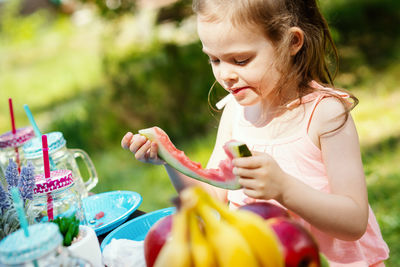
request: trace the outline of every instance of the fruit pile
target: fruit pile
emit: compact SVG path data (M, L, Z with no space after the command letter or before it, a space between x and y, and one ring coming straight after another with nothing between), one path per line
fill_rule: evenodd
M290 219L286 210L268 203L261 204L257 203L245 206L241 209L234 211L229 210L227 206L215 200L204 191L196 186L185 190L180 195L180 206L177 213L163 218L151 228L145 239L144 245L146 263L147 267L171 267L190 266L195 267L202 266L213 267L237 266L256 267L311 266L316 267L320 266L320 256L317 244L308 232L298 224Z

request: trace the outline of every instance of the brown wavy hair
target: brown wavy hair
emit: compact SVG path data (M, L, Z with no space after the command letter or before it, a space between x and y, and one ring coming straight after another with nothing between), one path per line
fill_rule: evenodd
M314 80L327 87L334 88L334 79L338 70L338 53L331 34L327 22L321 13L316 0L193 0L193 11L209 21L216 21L229 18L234 26L256 25L274 45L278 59L275 65L281 73L281 77L276 86L277 97L284 99L282 93L290 87L297 88L297 96L300 100L305 95L315 91L323 91L337 98L345 107L344 121L338 128L342 127L348 118L350 110L357 105L358 99L347 91L337 88L335 90L347 92L352 100L351 106L338 95L333 92L311 87L309 83ZM295 56L290 56L290 48L293 41L293 37L288 30L292 27L298 27L304 32L304 42L302 47Z

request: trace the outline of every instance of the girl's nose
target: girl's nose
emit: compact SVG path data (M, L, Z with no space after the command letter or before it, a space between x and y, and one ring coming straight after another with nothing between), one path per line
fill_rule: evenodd
M221 80L223 80L227 85L235 82L238 80L238 76L236 72L232 69L228 67L224 66L221 66L220 72L220 76Z

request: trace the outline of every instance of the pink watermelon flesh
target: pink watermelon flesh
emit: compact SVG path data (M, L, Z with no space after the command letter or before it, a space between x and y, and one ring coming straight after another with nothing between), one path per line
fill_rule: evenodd
M156 142L158 146L158 155L171 166L188 176L193 178L213 185L219 187L227 189L238 189L241 187L238 181L238 177L233 174L232 171L233 167L232 162L234 155L231 150L232 144L239 142L232 140L226 143L223 147L227 156L227 158L219 162L219 169L203 169L200 163L192 161L187 157L183 151L177 149L171 141L167 134L159 127L152 127L145 129L139 130L139 133L145 136L150 140Z

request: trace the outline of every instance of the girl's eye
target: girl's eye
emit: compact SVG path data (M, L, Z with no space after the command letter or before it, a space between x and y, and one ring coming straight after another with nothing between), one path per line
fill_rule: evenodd
M211 64L215 64L219 63L219 59L211 59L210 57L209 62Z
M234 62L235 64L240 65L246 65L248 63L249 59L241 60L236 60L235 58Z

